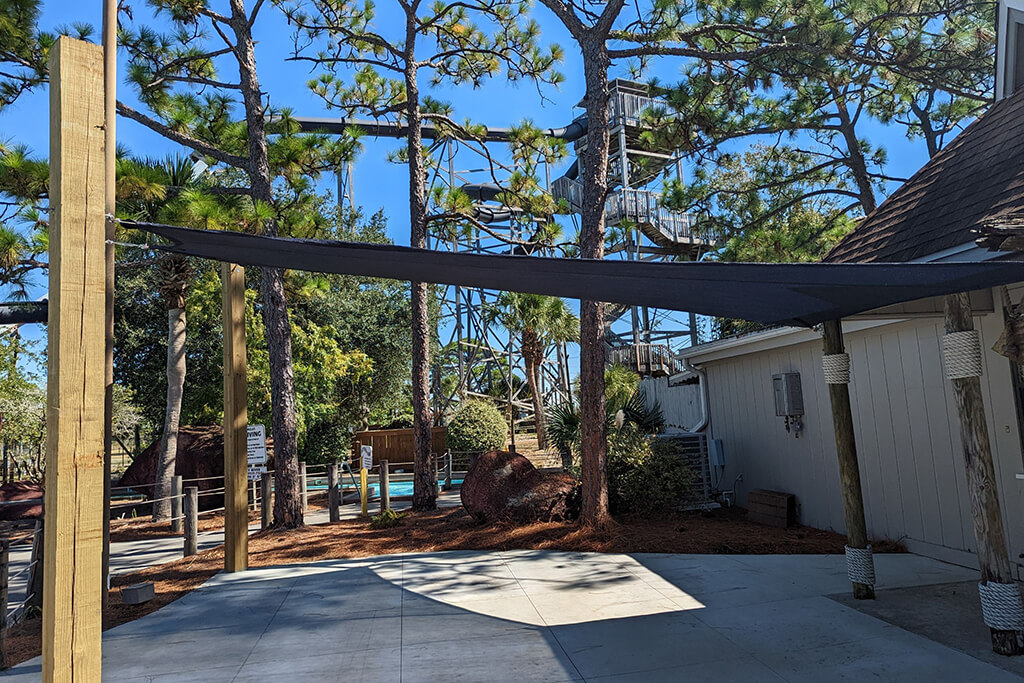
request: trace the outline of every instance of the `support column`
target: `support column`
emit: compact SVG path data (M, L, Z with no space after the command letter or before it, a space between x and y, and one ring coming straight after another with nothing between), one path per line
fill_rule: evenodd
M828 386L832 411L847 535L846 553L849 577L853 585L853 594L856 599L874 599L874 567L867 532L848 384L849 380L849 357L845 352L840 319L823 322L825 380Z
M222 285L224 408L225 555L225 572L243 571L247 569L248 514L247 501L247 400L244 268L233 264L223 262L221 271Z
M61 36L50 52L50 169L49 284L45 510L43 571L42 680L101 680L101 649L104 459L105 321L105 267L103 54L100 46Z
M944 305L946 333L943 338L943 352L946 377L951 381L959 418L961 438L981 578L979 588L985 622L990 627L993 652L1005 655L1023 655L1024 610L1019 589L1012 575L999 499L980 379L983 366L979 333L975 331L968 293L946 295Z

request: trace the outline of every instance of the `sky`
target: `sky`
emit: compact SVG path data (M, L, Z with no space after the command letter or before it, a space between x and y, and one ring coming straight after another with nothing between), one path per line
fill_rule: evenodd
M454 105L455 120L466 119L496 127L509 126L527 119L544 128L567 125L579 112L573 109L583 95L582 61L579 52L561 24L541 5L534 10L542 32L541 41L559 43L566 53L561 69L566 79L558 89L545 87L542 98L535 87L527 83L511 84L498 77L478 89L439 87L429 94ZM253 31L257 39L256 56L262 88L269 94L272 107L289 107L296 116L338 116L307 88L306 82L318 74L305 63L287 60L292 52L292 32L280 11L267 2ZM368 215L382 208L388 219L388 232L396 244L409 244L407 175L404 166L388 161L388 153L399 146L396 140L363 137L364 150L356 162L354 174L355 201ZM48 148L48 103L45 89L24 97L0 116L0 139L26 144L43 156ZM889 175L907 178L928 159L922 142L908 142L900 130L876 124L864 128L865 136L889 150ZM85 3L66 0L44 0L41 28L49 31L62 24L82 21L95 27L92 40L99 41L102 0L89 0ZM130 120L118 118L117 143L128 148L132 155L158 157L187 151ZM665 83L678 82L681 61L663 58L652 71ZM378 0L378 23L383 26L395 25L394 0ZM137 102L132 88L123 81L125 55L121 53L118 98L133 105ZM141 20L149 9L141 1L132 4L136 20ZM613 65L612 76L625 76L625 64ZM480 158L460 159L455 163L480 165ZM34 297L46 293L43 281L32 293ZM226 6L226 0L211 0L211 7ZM25 329L26 336L32 338L40 332Z

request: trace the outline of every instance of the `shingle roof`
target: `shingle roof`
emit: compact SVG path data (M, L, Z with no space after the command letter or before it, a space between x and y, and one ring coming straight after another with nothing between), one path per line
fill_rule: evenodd
M905 262L973 241L971 231L981 223L1013 215L1024 216L1024 89L998 102L969 126L865 219L824 258L828 262Z

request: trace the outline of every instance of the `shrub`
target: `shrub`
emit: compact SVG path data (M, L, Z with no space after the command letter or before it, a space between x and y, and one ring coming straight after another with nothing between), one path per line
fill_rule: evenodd
M461 403L447 426L447 447L453 451L480 453L503 448L508 434L508 426L498 408L490 402L472 399Z
M371 517L370 528L375 529L384 529L393 528L402 525L405 515L404 513L398 513L393 510L389 509Z
M622 429L614 430L609 434L607 465L610 507L613 513L631 513L647 514L675 509L689 502L694 481L696 476L684 459L672 452L671 447L645 435L632 424L626 424Z

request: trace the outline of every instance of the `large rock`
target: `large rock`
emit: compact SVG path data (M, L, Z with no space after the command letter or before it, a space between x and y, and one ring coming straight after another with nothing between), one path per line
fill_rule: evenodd
M203 479L199 481L186 482L184 486L197 486L200 492L223 488L224 460L223 430L221 426L184 426L179 428L175 466L175 474L186 480ZM118 486L125 487L152 497L157 474L157 463L160 442L158 438L136 458L121 477ZM199 495L199 508L203 510L223 507L223 494ZM267 438L268 469L272 469L273 440Z
M43 489L41 484L29 481L13 481L0 486L0 500L5 502L14 501L40 499L43 495ZM0 520L10 521L41 518L43 511L42 503L36 502L23 505L8 505L0 506Z
M489 522L504 521L519 523L572 520L579 517L579 498L577 481L570 475L562 472L552 473L540 472L525 456L499 451L493 451L477 457L467 473L461 487L461 499L464 507L476 520Z

